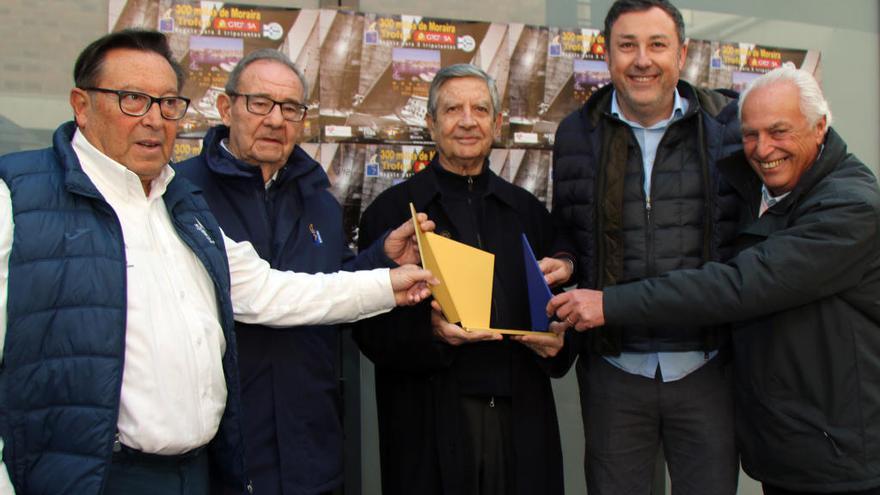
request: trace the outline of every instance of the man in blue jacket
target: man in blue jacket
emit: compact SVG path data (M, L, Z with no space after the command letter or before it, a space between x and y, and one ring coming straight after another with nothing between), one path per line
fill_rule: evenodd
M182 74L161 32L132 30L109 34L86 47L75 64L70 101L75 120L57 128L51 148L0 156L0 339L3 365L0 369L0 438L4 456L0 471L0 494L152 495L161 494L209 495L225 487L238 494L253 492L245 473L234 321L275 326L338 323L380 313L398 303L417 302L425 293L406 294L411 281L427 276L421 269L311 275L271 270L248 243L237 243L224 235L200 193L190 182L176 178L168 163L179 121L187 112L188 100L181 96Z
M342 225L341 207L329 191L330 183L322 167L297 145L306 115L306 82L300 70L283 54L273 49L262 49L245 56L231 73L224 93L218 97L217 107L225 125L209 130L201 154L176 166L177 172L197 184L225 233L237 241L248 241L273 268L313 273L390 266L419 260L409 240L413 231L408 221L355 258L348 248ZM343 484L343 440L338 382L339 370L339 334L334 327L308 326L281 330L241 323L237 327L244 408L245 452L249 474L259 494L309 495L327 493Z

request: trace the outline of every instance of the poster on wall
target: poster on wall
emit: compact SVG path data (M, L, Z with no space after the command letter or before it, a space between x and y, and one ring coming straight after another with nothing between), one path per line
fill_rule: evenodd
M494 144L489 164L498 175L530 191L549 206L552 192L550 182L553 138L558 124L568 114L578 109L595 91L610 83L603 36L599 30L441 19L414 15L389 15L347 11L267 7L210 1L178 0L109 0L109 30L146 26L168 34L175 55L189 76L183 94L193 101L181 125L174 153L176 161L197 154L204 131L220 122L215 104L233 67L246 54L263 47L276 48L289 55L306 74L309 110L302 137L330 175L334 193L345 210L346 230L355 243L357 223L364 208L384 189L412 175L428 163L435 153L425 122L430 84L438 70L454 63L471 63L483 69L496 80L502 102L503 126ZM681 77L701 87L741 90L751 79L788 61L821 77L819 51L778 48L751 43L691 40Z
M428 105L428 91L434 76L441 68L458 63L471 63L483 69L498 82L499 88L507 84L509 54L506 48L507 24L470 21L448 20L411 15L389 15L321 10L321 67L320 76L322 141L345 142L427 143L431 141L425 122ZM503 145L505 133L501 132L495 145Z
M490 164L493 171L502 178L530 192L549 209L551 208L552 196L552 150L542 149L509 148L505 149L493 149L490 156Z
M351 249L357 249L357 231L360 218L364 211L382 191L405 180L424 169L434 157L436 150L432 145L408 145L341 143L322 143L320 146L319 159L331 182L331 192L343 208L343 224Z
M567 115L581 106L593 92L611 81L604 58L604 38L599 30L563 28L511 24L509 30L509 45L511 53L510 73L507 93L508 97L510 134L509 145L518 148L551 148L558 123Z
M711 41L691 39L688 44L688 55L680 77L699 87L731 89L740 93L749 82L761 75L788 62L792 62L796 67L809 71L821 82L821 74L819 69L820 53L816 50L803 50L772 47L747 43Z
M223 92L230 73L242 57L251 52L263 48L277 49L290 57L303 71L308 89L314 88L319 70L319 10L256 6L212 1L174 0L110 0L110 30L119 30L129 27L146 27L156 29L168 36L173 53L184 69L187 78L181 94L191 99L191 104L178 130L178 137L200 139L210 127L222 123L216 107L217 97ZM317 141L320 132L317 125L319 100L317 91L309 91L305 102L309 107L309 115L303 124L302 141ZM186 145L179 148L181 157Z

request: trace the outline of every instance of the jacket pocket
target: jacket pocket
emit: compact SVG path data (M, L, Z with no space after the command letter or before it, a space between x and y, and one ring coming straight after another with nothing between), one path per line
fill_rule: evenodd
M803 447L817 449L813 454L821 455L819 448L823 449L831 458L840 458L847 457L858 459L862 457L863 444L861 430L857 425L837 425L814 407L801 403L793 403L778 401L772 401L774 410L778 413L777 419L783 426L783 430L795 438L800 435L808 437Z

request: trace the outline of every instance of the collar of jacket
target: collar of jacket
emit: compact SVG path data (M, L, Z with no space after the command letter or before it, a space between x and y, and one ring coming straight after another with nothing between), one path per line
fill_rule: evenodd
M223 124L210 129L203 140L202 154L209 169L214 173L226 179L234 180L251 181L261 187L265 185L260 168L237 159L223 149L220 142L229 137L229 128ZM286 163L279 171L275 183L275 187L284 187L290 184L295 184L304 198L331 187L329 179L320 164L309 156L300 146L296 145Z
M413 203L417 211L421 212L426 211L428 205L432 203L442 195L438 182L436 169L440 168L439 158L435 156L427 167L421 172L415 174L408 182L412 192ZM487 174L488 178L486 197L494 197L511 207L515 207L514 191L510 183L499 177L490 169L487 156L482 174Z
M786 214L799 202L800 198L807 194L845 159L847 155L847 145L833 128L829 128L825 136L824 149L818 158L801 177L791 192L770 210L766 214ZM743 150L718 163L719 168L725 179L735 188L737 192L748 204L749 209L757 216L757 207L761 192L761 182L759 177L753 170L747 160Z
M84 172L71 143L77 127L74 121L69 121L58 127L53 134L53 148L64 171L64 177L65 187L71 192L105 201L103 197L86 173Z
M709 90L701 88L696 88L685 81L679 80L677 89L681 97L688 100L688 109L682 120L702 110L708 116L722 123L729 121L736 109L728 106L730 102L737 99L737 93L725 89ZM611 103L614 88L612 84L608 84L592 94L580 111L588 132L592 131L600 124L600 119L604 116L613 118L610 113Z

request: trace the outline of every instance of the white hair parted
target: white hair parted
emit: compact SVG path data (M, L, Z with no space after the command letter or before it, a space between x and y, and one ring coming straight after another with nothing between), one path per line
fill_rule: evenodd
M826 128L832 124L832 114L829 106L816 79L807 71L796 68L792 62L786 62L780 67L772 70L752 81L741 93L738 104L738 111L739 119L742 120L742 108L749 95L754 89L781 82L789 82L799 89L800 110L811 126L816 124L824 116L826 120Z

